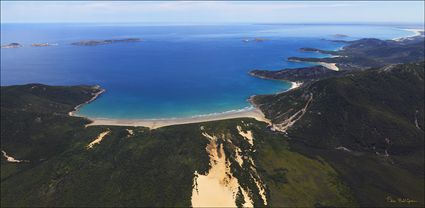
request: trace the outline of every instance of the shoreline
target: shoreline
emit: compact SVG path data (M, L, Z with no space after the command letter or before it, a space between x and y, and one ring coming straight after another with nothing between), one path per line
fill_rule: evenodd
M96 89L100 89L100 91L94 94L92 98L89 100L74 107L74 110L68 113L69 116L79 117L83 117L85 116L81 116L77 115L77 113L82 106L86 104L90 104L89 103L94 101L96 99L103 93L107 90L104 89L101 89L99 85L97 85L92 88ZM86 116L85 118L87 118Z
M410 29L401 29L403 30L411 32L415 33L414 34L406 36L403 36L391 39L391 40L396 41L402 41L402 40L411 38L419 36L424 36L424 32L425 32L424 28L412 28Z
M124 119L102 118L92 118L85 116L77 114L79 110L83 105L88 104L96 99L103 93L107 90L101 89L99 92L95 93L93 97L89 100L83 103L76 106L74 110L68 113L69 116L86 118L92 122L85 126L97 126L101 125L112 126L123 126L142 127L146 127L151 129L155 129L167 126L186 124L206 122L223 120L241 118L252 118L258 121L266 123L270 126L272 124L270 120L266 118L263 112L252 101L252 97L257 95L253 95L247 100L253 106L238 110L233 110L220 113L216 113L204 115L198 115L190 117L176 118L150 119ZM291 87L287 90L278 92L277 94L293 90L300 87L304 83L300 82L294 82L286 81L291 83ZM95 88L101 88L98 84Z
M252 102L252 97L257 95L253 95L248 99L252 106L252 108L213 114L203 115L199 115L191 117L179 118L148 119L123 119L101 118L92 118L76 114L80 108L84 105L89 103L93 101L101 94L106 91L103 89L95 94L93 98L86 102L79 105L74 108L74 111L69 112L69 116L82 117L87 119L91 121L91 123L87 124L86 127L91 126L107 125L108 126L131 126L136 127L138 126L153 129L159 128L167 126L195 123L224 120L228 119L243 118L253 118L258 121L267 123L268 125L272 125L271 121L265 117L264 113ZM336 65L336 63L316 62L309 62L311 63L321 65L331 70L338 71L340 70ZM274 94L286 92L301 87L303 83L301 82L284 81L291 83L291 87L284 91L280 91ZM337 50L335 51L341 50L343 46ZM101 87L97 85L96 87Z
M92 118L84 117L88 119L93 122L85 126L91 126L106 125L111 126L131 126L138 127L136 126L146 127L152 129L175 125L195 123L224 120L228 119L243 118L253 118L260 122L264 122L268 124L271 124L269 120L265 118L265 117L261 110L255 107L252 108L236 111L220 113L221 114L212 114L200 116L189 117L183 118L145 119L120 119L98 118Z
M399 28L402 30L403 30L415 33L414 34L405 36L403 36L391 39L391 40L396 41L401 41L420 36L425 36L425 29L423 28L413 28L403 29ZM309 63L313 64L320 65L334 71L340 71L339 66L338 68L337 63L323 62L318 62L300 61L292 60L290 61L298 62L302 62ZM342 46L335 50L332 51L338 51L343 50L345 46ZM339 55L332 55L331 58L340 57Z
M125 126L142 127L146 127L152 129L160 128L162 127L176 125L205 122L239 118L253 118L258 121L267 123L267 124L271 125L271 121L266 118L262 111L253 104L250 97L248 100L252 105L252 106L243 109L235 110L228 111L220 113L215 113L203 115L196 115L191 117L175 118L149 119L124 119L102 118L93 118L82 115L78 115L78 112L81 107L92 102L107 90L101 88L99 85L94 86L95 89L100 89L98 92L94 93L91 99L74 107L73 111L69 112L68 115L74 117L86 118L91 122L84 127L104 125L109 126ZM300 87L301 83L291 82L292 86L287 91Z

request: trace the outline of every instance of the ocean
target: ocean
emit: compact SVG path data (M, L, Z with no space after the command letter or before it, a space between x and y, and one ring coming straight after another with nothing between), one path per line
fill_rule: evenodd
M1 49L1 86L20 84L37 83L53 85L99 85L107 91L93 102L82 107L77 114L91 118L134 119L179 118L220 113L250 108L248 100L251 95L276 93L287 90L292 84L282 81L268 80L252 77L247 73L254 69L278 70L284 68L292 68L310 66L312 64L289 62L285 59L291 56L310 57L325 57L326 55L310 52L299 52L300 47L310 47L328 50L336 50L344 44L330 41L334 39L353 40L365 37L387 39L411 35L413 33L393 26L361 25L232 25L175 25L101 24L1 24L1 45L16 42L22 44L23 48ZM131 43L117 43L93 46L75 46L70 43L86 40L119 39L120 38L140 38L144 41ZM31 47L31 43L47 43L59 44L57 46L41 47ZM348 37L334 36L342 33ZM263 41L253 41L260 37Z

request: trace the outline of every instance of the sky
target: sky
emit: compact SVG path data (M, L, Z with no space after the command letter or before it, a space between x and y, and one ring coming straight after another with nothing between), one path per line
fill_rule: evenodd
M424 1L368 1L329 1L325 2L321 1L217 1L131 1L125 2L101 1L1 1L1 23L8 23L168 23L172 24L233 23L415 23L424 24Z

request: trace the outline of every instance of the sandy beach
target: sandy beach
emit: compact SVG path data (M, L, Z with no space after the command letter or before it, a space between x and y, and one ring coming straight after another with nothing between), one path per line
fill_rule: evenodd
M403 30L409 31L415 33L413 34L408 36L404 36L392 39L392 40L396 41L400 41L406 39L407 39L418 36L424 35L424 29L420 29L421 28L417 29L405 29Z
M415 33L413 36L417 36L421 35L424 31L423 27L422 29L406 29L407 31L411 31Z
M218 114L214 114L202 116L183 118L157 119L118 119L96 118L88 118L93 122L86 126L102 125L125 126L140 126L147 127L151 129L154 129L162 127L167 126L182 124L197 123L202 122L222 120L228 119L239 118L253 118L259 121L270 123L270 121L266 119L264 115L260 110L255 108L253 108L244 110L227 112Z
M257 107L253 106L248 108L220 113L196 116L184 118L176 118L154 119L122 119L100 118L86 118L93 122L85 126L107 125L112 126L136 126L147 127L151 129L174 125L196 123L222 120L238 118L253 118L260 122L264 122L271 125L271 121L267 119L263 113ZM69 116L84 117L77 114L80 107L93 101L106 91L102 89L102 90L95 94L93 98L86 102L77 106L73 112L69 112ZM287 91L295 89L299 87L304 83L301 82L291 82L291 87Z
M115 126L138 126L147 127L151 129L154 129L167 126L183 124L196 123L222 120L238 118L253 118L260 122L264 122L271 125L271 121L267 119L261 110L254 106L254 107L220 113L205 115L182 118L155 119L120 119L98 118L87 118L93 122L86 126L106 125ZM304 83L300 82L291 82L291 87L287 91L295 89L300 87ZM104 90L97 94L89 101L83 104L87 104L97 98L100 94L104 92ZM76 111L70 112L69 115L72 116L79 116L75 114L82 105L77 106ZM281 93L286 91L276 93Z
M196 123L222 120L238 118L253 118L260 122L264 122L271 125L271 121L267 119L261 110L259 109L255 105L248 108L220 113L218 113L182 118L175 118L153 119L124 119L102 118L87 118L92 122L85 127L90 126L106 125L111 126L136 126L147 127L151 129L174 125ZM78 115L78 111L83 105L88 104L98 98L106 90L102 89L100 91L94 94L90 100L75 107L73 111L69 112L69 116L83 117L85 116ZM291 86L287 91L295 89L300 87L304 83L300 82L290 82ZM325 63L331 66L328 67L337 67L331 64ZM281 91L275 94L284 93L286 91ZM100 89L100 85L95 87Z

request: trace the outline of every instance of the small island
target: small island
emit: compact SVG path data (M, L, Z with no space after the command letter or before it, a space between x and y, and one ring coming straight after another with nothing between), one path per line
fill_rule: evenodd
M348 36L349 35L339 34L335 34L334 37L337 38L347 38Z
M31 45L31 46L36 47L43 47L52 46L56 46L57 44L43 43L34 43L32 44Z
M9 43L11 44L6 44L1 46L1 48L18 48L22 47L22 45L18 43Z
M262 38L255 38L254 41L257 42L263 42L267 40L268 39Z
M91 46L102 45L115 43L128 42L139 42L143 40L139 38L127 38L125 39L117 39L99 40L85 40L77 42L72 43L72 45L85 46Z
M242 41L246 43L251 42L263 42L267 40L266 38L255 38L251 39L243 39Z

